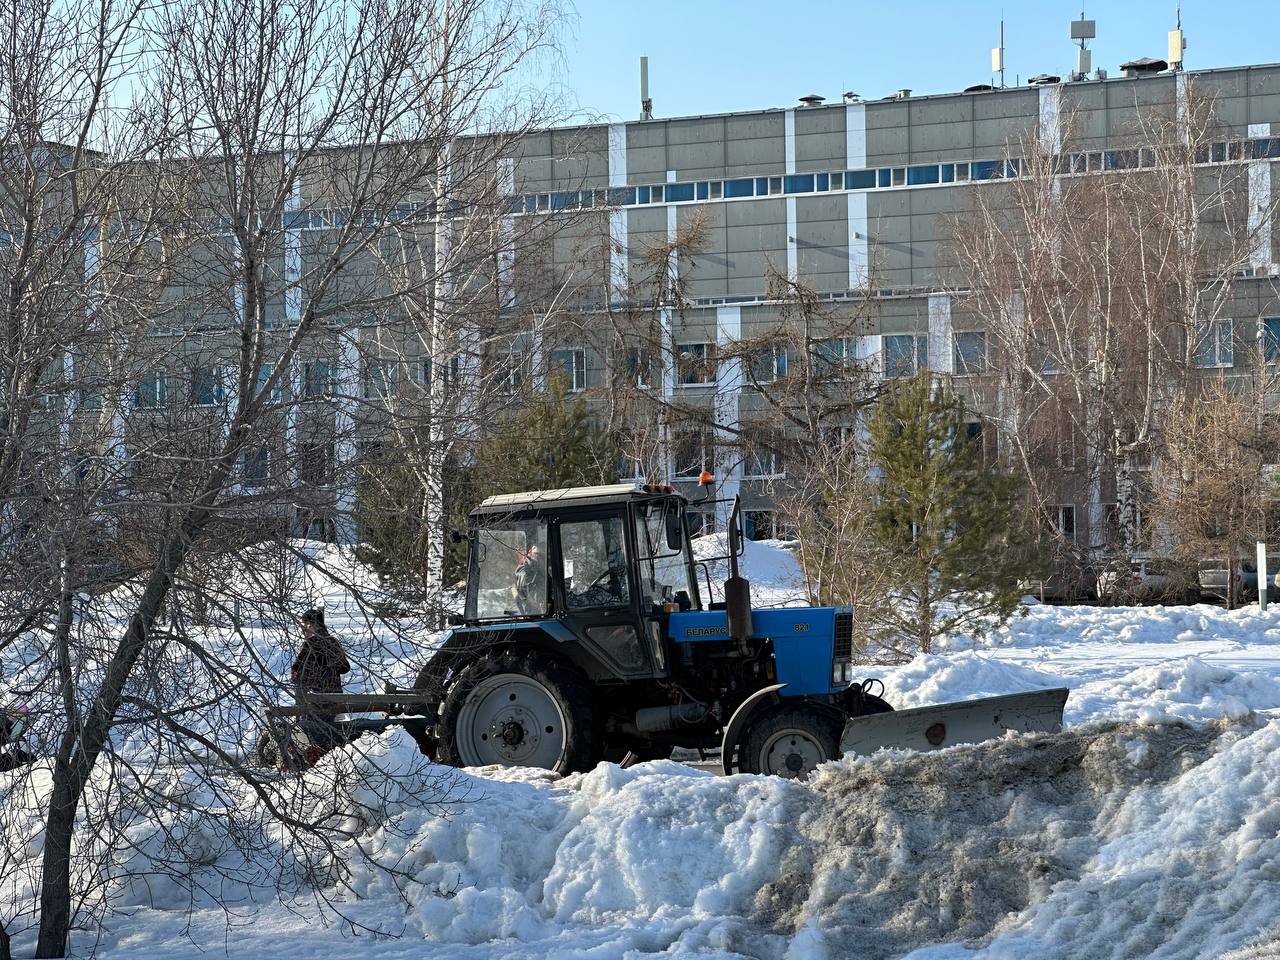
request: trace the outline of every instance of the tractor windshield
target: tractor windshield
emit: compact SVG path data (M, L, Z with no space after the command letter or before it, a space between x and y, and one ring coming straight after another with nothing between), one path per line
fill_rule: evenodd
M504 619L513 617L545 615L548 611L547 530L545 522L535 520L498 521L477 530L472 548L471 573L468 590L468 613L475 619Z

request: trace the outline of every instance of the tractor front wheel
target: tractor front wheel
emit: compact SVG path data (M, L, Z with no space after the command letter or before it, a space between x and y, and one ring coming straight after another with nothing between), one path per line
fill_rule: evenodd
M588 770L595 764L595 743L590 704L584 680L572 669L551 658L535 653L496 652L467 667L449 688L441 708L441 761L457 766L482 766L491 765L536 767L563 773Z
M738 747L739 771L746 773L769 774L791 779L801 779L808 776L819 764L840 757L839 740L844 727L841 719L834 711L809 703L781 703L757 716L742 738Z

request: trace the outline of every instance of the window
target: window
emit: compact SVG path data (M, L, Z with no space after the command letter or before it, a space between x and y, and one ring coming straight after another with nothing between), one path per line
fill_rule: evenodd
M967 443L976 445L978 461L986 466L995 462L998 456L997 441L997 436L994 424L990 426L982 420L965 421L964 428L964 435Z
M954 372L959 375L967 375L985 373L988 363L985 331L973 331L971 332L956 332L954 339Z
M754 382L759 383L772 383L786 378L789 366L789 354L786 346L774 345L765 348L753 357L751 364L751 375Z
M715 533L715 513L690 510L686 515L690 537L695 537Z
M784 186L783 188L786 193L814 192L814 175L810 174L804 174L802 175L789 175L784 178Z
M241 483L247 487L259 487L267 484L270 478L270 461L271 453L269 447L261 446L243 452L241 456Z
M675 477L689 479L697 478L703 469L710 469L714 462L714 445L709 431L694 429L676 435L673 441L673 473Z
M813 341L812 346L815 365L819 374L829 376L836 375L847 370L855 359L854 343L850 337L831 337Z
M1066 541L1074 543L1076 539L1076 519L1075 506L1070 504L1060 505L1056 508L1055 525L1056 532Z
M286 370L271 389L268 401L272 403L278 403L283 399L284 389L288 376ZM266 387L273 369L274 364L264 364L259 367L257 376L256 389L259 393Z
M323 486L332 483L334 460L334 443L311 442L302 444L299 449L299 471L301 482L314 486Z
M1253 141L1252 146L1252 156L1256 159L1280 159L1280 138L1264 138Z
M750 197L754 195L754 181L748 177L743 179L727 180L723 182L723 194L725 198L733 198Z
M220 405L224 398L224 390L220 368L212 367L198 367L192 369L191 394L191 401L195 406L210 407Z
M683 343L677 346L677 380L680 385L696 385L713 383L716 376L716 344L708 342Z
M1280 362L1280 318L1265 318L1261 320L1264 357L1266 363L1275 363Z
M303 391L304 399L316 399L331 396L336 385L337 379L336 365L331 361L322 359L310 361L304 364Z
M477 530L473 548L470 552L473 575L468 578L467 613L477 619L505 618L515 616L542 616L549 610L547 564L547 529L545 523L537 521L507 521L483 525Z
M693 183L677 183L673 184L667 184L665 189L666 202L682 202L693 201L695 198L695 188Z
M153 409L165 406L168 402L168 388L167 379L162 372L153 370L144 373L139 383L137 395L138 406L142 408Z
M363 393L364 399L383 399L396 396L398 388L399 364L393 361L370 361L366 363Z
M630 599L625 546L625 528L620 515L605 518L562 522L559 526L566 606L570 609L579 609L627 605Z
M627 383L640 387L652 387L653 363L652 355L648 350L638 347L631 347L626 350L624 361L624 374Z
M910 377L918 371L927 367L927 339L922 335L906 334L883 336L884 376L889 377Z
M745 515L745 531L748 538L752 540L760 540L773 539L775 535L773 512L769 511L748 511Z
M498 389L504 394L513 394L519 391L524 381L525 354L521 351L513 349L498 352L495 357L497 367L496 372L496 378Z
M1233 322L1230 318L1199 322L1195 326L1194 364L1201 368L1219 368L1233 366Z
M888 168L885 168L877 170L877 187L883 188L891 185L891 172Z
M861 170L844 173L844 185L846 189L871 189L876 187L876 170Z
M908 167L907 176L907 185L916 185L933 184L939 182L939 167L935 165Z
M586 389L587 384L586 353L584 349L561 349L553 352L551 368L554 373L558 373L564 378L566 389L570 392L577 392Z
M972 180L988 180L997 176L1001 170L1003 164L996 161L973 161L970 165L970 176Z
M89 411L97 411L102 409L103 403L103 395L100 387L96 386L86 386L79 389L77 394L79 406L82 410Z
M760 447L750 450L744 460L743 471L744 477L756 479L765 478L779 478L785 476L782 458L776 450Z

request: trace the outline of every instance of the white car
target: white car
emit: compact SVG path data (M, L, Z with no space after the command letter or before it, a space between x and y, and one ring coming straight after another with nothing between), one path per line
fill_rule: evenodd
M1130 564L1110 566L1100 574L1097 581L1098 597L1101 602L1125 604L1144 603L1198 603L1200 592L1197 579L1172 562L1161 558L1135 558Z

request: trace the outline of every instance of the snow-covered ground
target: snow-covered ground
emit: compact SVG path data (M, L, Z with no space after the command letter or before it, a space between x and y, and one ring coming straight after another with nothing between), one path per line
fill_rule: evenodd
M907 665L878 669L891 703L903 707L1060 685L1071 687L1065 736L1016 738L922 755L886 753L828 764L807 784L746 775L725 778L668 760L623 770L611 764L560 780L538 771L473 770L456 776L422 761L410 739L394 732L328 759L309 777L324 779L327 764L353 763L366 783L396 783L387 796L353 790L335 800L353 835L343 846L354 870L337 917L320 913L306 885L290 887L284 903L269 886L237 888L235 914L161 890L127 889L97 948L107 957L420 958L458 960L700 958L770 960L1039 958L1280 956L1280 680L1280 608L1228 612L1212 607L1091 608L1029 604L1024 615L982 640L954 636ZM743 563L758 602L788 602L804 593L792 558L773 544L752 544ZM392 672L397 650L380 650L369 680ZM316 585L334 621L344 610L343 596ZM408 879L398 889L386 866ZM434 806L445 790L456 802Z

